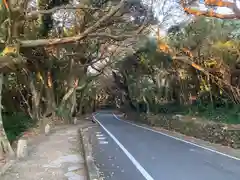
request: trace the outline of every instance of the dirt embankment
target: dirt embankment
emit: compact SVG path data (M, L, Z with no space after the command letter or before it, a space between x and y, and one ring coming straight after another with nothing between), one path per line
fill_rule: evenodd
M178 132L183 134L214 143L219 144L237 149L240 149L240 125L232 125L220 123L217 123L190 116L176 115L163 115L165 114L151 115L141 114L138 118L139 120L140 118L142 123L146 123L152 126L161 127L165 129ZM132 114L129 114L125 116L125 118L130 119L134 119L137 117Z

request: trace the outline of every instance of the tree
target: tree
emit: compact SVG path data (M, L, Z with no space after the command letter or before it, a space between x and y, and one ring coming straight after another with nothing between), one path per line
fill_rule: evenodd
M6 154L11 156L15 154L14 153L10 144L6 135L6 133L3 126L2 115L1 110L2 112L2 105L1 103L0 119L0 160L2 160ZM0 103L2 99L2 92L3 78L3 74L0 74Z

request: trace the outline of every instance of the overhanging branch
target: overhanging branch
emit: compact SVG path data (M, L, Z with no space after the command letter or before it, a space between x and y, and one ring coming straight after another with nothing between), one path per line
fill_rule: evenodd
M205 75L210 77L216 81L214 82L219 82L226 86L231 88L231 90L235 90L234 91L239 93L240 89L237 89L239 88L233 86L228 82L224 81L224 80L217 77L212 74L206 69L200 65L196 64L196 63L191 61L189 58L190 57L184 56L180 57L176 56L173 57L174 60L178 60L183 62L191 66L195 69L200 71L201 72Z
M23 58L21 57L16 57L16 58L9 56L1 56L0 59L0 71L3 72L11 70L14 70L16 67L16 65L20 64L24 62L25 62Z
M85 5L79 4L81 5L74 6L70 5L66 5L57 7L47 10L45 10L33 11L29 13L25 16L27 20L28 19L35 19L39 17L39 15L50 14L54 13L59 10L74 10L81 9L90 10L88 9L93 10L100 10L102 9L90 7Z
M83 39L88 35L91 33L95 32L100 25L104 22L108 20L117 13L124 4L126 0L121 0L119 4L115 6L104 16L100 19L93 25L85 30L82 34L72 37L60 38L52 39L48 39L30 40L24 40L19 42L20 46L23 47L30 47L45 46L61 44L74 42L79 41Z

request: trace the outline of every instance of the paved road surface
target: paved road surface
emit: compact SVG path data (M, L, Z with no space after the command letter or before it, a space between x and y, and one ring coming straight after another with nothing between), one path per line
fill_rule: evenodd
M143 128L132 125L123 121L119 120L110 113L104 112L96 113L95 117L101 126L97 127L91 129L92 133L92 139L94 146L94 155L96 163L106 180L240 180L240 160L231 158L206 149L183 142Z

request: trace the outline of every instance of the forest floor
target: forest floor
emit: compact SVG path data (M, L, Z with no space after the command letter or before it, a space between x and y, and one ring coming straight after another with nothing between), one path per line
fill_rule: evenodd
M37 135L31 138L28 145L29 151L29 155L25 159L16 161L5 173L0 179L3 180L21 179L28 180L66 180L64 179L73 180L86 180L86 175L83 156L80 151L80 147L78 134L78 130L81 126L71 125L62 125L54 129L53 132L48 135L42 134Z

